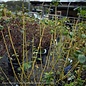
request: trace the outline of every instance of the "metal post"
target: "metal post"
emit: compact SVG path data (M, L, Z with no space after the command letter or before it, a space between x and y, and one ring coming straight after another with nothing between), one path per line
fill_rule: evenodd
M70 1L68 5L66 17L68 17L69 9L69 7L71 3Z
M30 13L30 0L28 0L28 9Z

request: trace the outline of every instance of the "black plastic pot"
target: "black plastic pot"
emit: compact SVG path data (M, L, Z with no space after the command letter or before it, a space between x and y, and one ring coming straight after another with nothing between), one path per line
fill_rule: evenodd
M37 55L37 61L36 59L37 64L41 64L41 61L43 65L44 64L46 63L46 58L48 51L47 49L43 49L41 53L40 54L40 50ZM42 60L39 60L40 57Z
M19 70L20 67L17 61L18 60L11 60L12 64L11 66L11 64L9 58L8 61L8 74L12 76L14 76L13 70L12 67L13 64L14 70L16 74L21 73L21 70ZM21 62L20 61L20 63L21 63Z

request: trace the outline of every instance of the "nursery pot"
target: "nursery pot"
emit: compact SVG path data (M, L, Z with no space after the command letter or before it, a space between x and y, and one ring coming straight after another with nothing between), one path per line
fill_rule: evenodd
M10 60L9 58L8 60L8 74L14 76L14 73L12 67L12 66L13 64L13 66L14 70L16 74L21 73L21 70L19 70L20 67L18 61L17 60L13 60L12 59L10 63ZM12 61L12 64L12 65L11 65L11 63ZM20 63L21 65L21 62Z
M37 64L41 64L42 61L42 64L45 64L46 60L47 53L47 49L43 49L43 51L42 49L40 54L40 50L37 55L37 61L36 59ZM41 58L41 60L38 59Z

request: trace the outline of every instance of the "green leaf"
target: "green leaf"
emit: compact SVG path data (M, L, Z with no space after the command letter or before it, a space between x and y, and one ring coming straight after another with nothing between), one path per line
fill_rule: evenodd
M81 54L79 54L78 57L78 59L80 63L84 63L86 60L86 59L85 55Z
M68 30L66 30L64 31L63 29L63 35L68 35Z
M86 38L86 35L84 34L81 35L82 38Z
M1 60L3 57L0 57Z
M41 58L36 58L41 61L43 59Z
M17 55L13 54L12 53L12 57L17 56L15 57L19 57L18 53Z
M20 67L16 70L21 71L21 68Z
M46 25L50 24L49 23L48 20L44 20L46 19L43 20L39 23L42 23Z
M44 22L47 26L48 25L48 21L45 20Z
M3 30L4 28L1 24L0 26L0 30Z
M86 69L86 65L83 65L83 68Z
M79 50L78 51L77 49L76 54L81 54L83 52Z
M71 38L75 35L74 34L73 32L70 32L69 35Z
M54 30L51 30L50 33L53 34L54 32Z
M53 5L58 6L59 3L57 2L60 0L53 0L52 3Z
M4 23L9 23L10 21L10 19L8 19L4 21L6 22Z
M0 80L4 80L5 78L1 76L0 79Z
M31 68L31 64L29 63L24 63L24 70L26 70L30 68Z
M31 58L35 59L38 57L34 56Z

